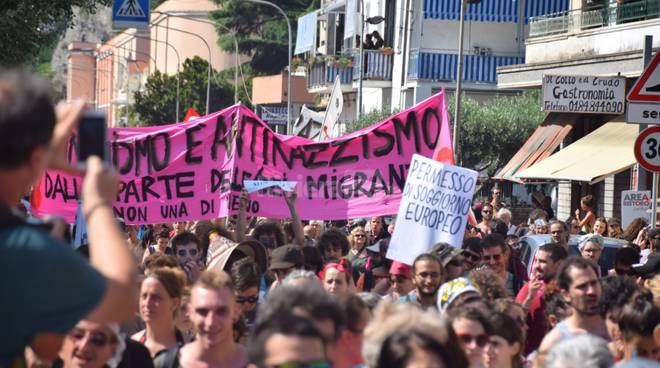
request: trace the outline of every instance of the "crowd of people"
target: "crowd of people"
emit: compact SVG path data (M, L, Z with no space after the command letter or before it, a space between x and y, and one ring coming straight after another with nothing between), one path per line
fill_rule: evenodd
M498 188L494 188L492 201L473 207L479 224L466 228L463 244L435 243L409 265L385 257L397 221L385 216L337 221L302 221L297 214L295 191L284 195L283 202L291 212L286 221L246 216L249 193L241 191L239 213L234 217L166 224L126 224L113 216L112 205L118 182L117 175L94 156L87 161L84 173L67 164L66 143L84 108L82 104L52 106L45 83L22 72L8 72L0 76L0 139L6 153L0 157L1 212L0 283L3 327L0 331L0 367L247 367L467 367L657 367L660 361L660 230L638 219L623 230L618 220L596 217L588 195L574 217L561 222L542 208L531 212L527 222L516 226ZM70 226L48 227L17 215L13 210L46 168L83 174L82 209L88 224L88 243L72 251ZM603 262L606 237L626 239L625 245L617 248L612 265ZM520 238L531 234L548 235L532 256Z

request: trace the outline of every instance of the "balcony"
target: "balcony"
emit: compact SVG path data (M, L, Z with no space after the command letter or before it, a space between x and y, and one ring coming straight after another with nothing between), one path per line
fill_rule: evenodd
M314 63L308 67L307 84L307 88L310 93L327 93L331 91L336 76L339 75L343 91L346 86L347 91L351 89L350 85L353 79L353 67L350 62L348 63L341 63L335 60L322 60Z
M430 52L417 50L411 52L408 73L408 79L413 80L455 81L457 74L458 55L456 54ZM473 82L494 84L497 80L496 68L502 66L524 63L524 58L517 56L489 55L471 54L473 55L464 55L462 74L462 80Z
M601 7L560 12L537 17L530 18L530 38L562 34L573 33L591 29L658 18L660 14L660 2L657 0L644 0L624 3L614 7Z
M391 82L392 77L393 53L385 53L380 50L363 50L363 63L365 67L363 76L363 81L382 81ZM353 80L356 81L359 79L360 71L359 53L353 56Z

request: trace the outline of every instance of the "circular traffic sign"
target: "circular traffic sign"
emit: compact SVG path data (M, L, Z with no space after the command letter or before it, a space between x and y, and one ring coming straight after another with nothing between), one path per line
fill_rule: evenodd
M642 131L638 136L635 142L634 148L634 152L637 162L645 169L652 172L660 172L660 126L653 126Z

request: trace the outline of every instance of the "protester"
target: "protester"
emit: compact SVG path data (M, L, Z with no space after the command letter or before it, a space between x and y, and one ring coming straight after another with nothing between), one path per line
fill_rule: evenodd
M261 273L253 259L249 257L246 257L237 261L232 265L231 274L232 283L234 287L235 301L248 329L254 325L256 318L257 307L259 303L260 283Z
M190 232L183 230L177 233L170 241L171 247L173 251L186 273L191 284L195 281L199 274L203 269L202 261L200 257L202 252L201 245L196 235Z
M400 302L406 302L415 304L425 309L429 308L433 309L437 308L437 300L438 290L441 284L442 272L441 260L435 254L429 253L423 253L415 258L412 267L413 277L413 281L415 285L415 289L400 299Z
M596 216L593 209L593 198L590 194L581 198L580 203L580 209L575 209L575 216L581 231L587 234L592 232L593 227L596 219ZM580 216L581 212L585 213L583 217Z
M660 360L660 344L658 341L658 331L660 328L660 308L653 304L652 295L647 291L639 291L628 304L624 306L619 316L619 327L624 343L624 351L623 360L632 366L651 366L651 362L655 362L655 366Z
M503 280L488 269L483 268L481 269L474 270L467 274L468 279L472 282L486 302L493 302L497 299L511 297L506 287Z
M374 312L374 316L366 328L364 334L364 341L362 353L366 367L373 368L406 367L446 367L467 368L469 364L467 359L448 320L440 317L432 311L424 311L417 307L401 304L381 303Z
M364 228L359 225L351 230L349 237L350 251L349 253L350 259L353 263L358 258L366 258L367 256L365 248L368 240L366 232Z
M499 211L499 210L503 208L508 207L503 201L502 203L502 195L500 187L494 186L491 191L492 197L492 198L489 204L495 213Z
M596 234L600 235L604 237L608 235L608 225L607 221L605 217L597 217L595 221L593 227L593 233Z
M535 227L534 228L534 233L537 234L548 234L549 230L548 227L548 223L543 219L536 219L534 223Z
M455 332L460 344L469 359L469 368L477 368L484 367L484 350L490 339L491 333L491 328L487 318L481 310L473 308L462 308L453 310L451 315L452 327Z
M490 338L484 352L484 366L488 368L519 368L523 366L523 360L522 353L524 341L524 333L510 316L501 312L497 312L488 316L488 322L491 328Z
M648 224L647 220L643 218L636 218L627 226L623 233L623 239L628 241L637 243L638 245L640 244L636 241L640 234L640 233L645 232Z
M64 368L77 368L81 367L92 368L102 368L108 366L116 366L121 359L126 345L119 335L119 330L117 324L100 324L85 320L82 320L69 332L63 343L60 353L61 361L56 361L53 366Z
M331 294L339 295L343 295L349 292L349 285L351 282L350 272L341 264L337 263L328 263L319 274L319 278L321 279L324 289Z
M635 271L632 266L639 263L640 259L639 252L635 248L629 247L624 247L617 250L614 257L614 268L607 273L610 275L628 276L633 277L637 275Z
M592 335L584 334L564 339L554 346L547 356L545 367L548 368L609 368L613 366L613 359L604 340Z
M443 271L442 276L442 283L443 283L461 276L465 270L463 265L464 259L462 250L454 247L447 243L438 243L433 246L430 252L436 254L441 261Z
M489 224L490 222L493 218L494 210L492 206L492 205L487 203L483 205L482 210L481 208L482 221L477 224L477 226L482 233L487 234L489 233Z
M284 315L264 322L255 330L248 347L249 362L258 367L312 367L325 368L330 366L327 359L325 338L308 318L292 315Z
M382 239L389 238L390 235L387 230L385 223L384 217L380 216L373 216L370 221L369 238L370 244L374 244L378 241Z
M304 261L304 256L297 245L290 244L275 249L272 254L269 270L272 271L275 277L275 281L271 285L270 289L272 290L282 283L286 276L294 270L302 268Z
M505 285L510 296L515 296L526 280L523 278L508 271L510 252L505 243L505 238L498 234L493 234L485 237L482 243L482 261L483 265L495 273Z
M70 329L82 318L101 324L132 318L137 305L136 270L132 255L116 223L112 206L118 186L118 179L113 170L106 168L97 156L87 159L82 188L82 211L87 221L90 262L86 261L44 230L28 225L10 211L38 180L47 168L70 173L83 174L68 163L66 151L70 136L84 109L84 104L59 105L56 112L49 98L50 91L44 81L24 72L3 70L0 74L0 141L4 151L0 163L1 212L6 224L0 232L4 241L0 250L0 292L9 303L3 303L3 325L0 331L0 365L22 364L24 348L29 345L38 358L46 360L54 359Z
M616 362L622 360L624 353L624 344L619 327L619 321L623 307L630 302L633 297L642 290L633 279L627 277L613 276L608 276L601 280L602 294L602 314L605 320L609 336L611 340L608 345Z
M580 234L580 229L579 222L574 216L570 216L565 222L568 226L570 235L576 235Z
M479 238L473 237L464 239L462 249L463 249L464 263L464 272L468 272L481 264L481 242Z
M185 342L182 333L176 329L175 322L183 294L185 276L175 269L161 268L153 270L147 274L141 285L139 309L141 318L145 323L145 329L133 335L132 339L145 345L153 358L155 367L165 367L163 355L167 355L169 349L175 349L182 346Z
M173 249L169 246L170 234L170 230L166 228L162 228L155 234L155 239L156 243L148 246L148 247L144 254L145 258L156 253L162 253L168 255L174 255Z
M558 285L561 291L562 297L571 305L571 315L563 321L559 323L546 335L541 343L539 350L541 358L559 341L586 332L609 340L609 337L605 323L601 315L601 306L600 299L602 291L598 276L597 266L590 260L578 257L570 257L563 262L558 271L557 276Z
M568 252L568 243L570 236L570 232L568 227L565 222L560 221L556 220L551 222L549 228L549 232L551 235L552 242L559 244Z
M557 243L549 243L540 247L537 251L532 276L529 282L525 284L516 297L516 301L529 311L527 319L529 330L524 351L528 354L537 349L541 342L547 330L547 325L545 317L543 298L546 285L555 278L558 270L562 263L567 257L567 252L563 246Z
M391 287L391 291L386 298L390 301L395 302L415 289L415 285L413 279L412 267L397 261L393 261L389 271L389 279Z
M211 367L244 367L247 363L247 354L245 348L234 342L232 325L236 307L234 293L229 275L222 271L209 270L202 273L192 288L189 309L190 317L197 331L195 340L182 347L179 353L179 360L182 367L206 366Z
M621 223L619 219L617 218L612 217L608 219L607 218L608 230L607 237L618 239L623 239L623 230L621 227Z
M317 246L325 263L332 262L338 262L343 258L347 256L349 251L349 243L346 236L338 230L334 229L330 229L323 233L318 240Z
M596 234L589 234L585 235L580 239L578 247L580 252L582 256L591 260L594 264L598 265L601 256L603 251L604 241L603 236ZM600 277L601 273L600 267L598 267L598 274Z
M364 362L361 354L363 345L364 331L371 318L371 313L366 303L358 296L351 293L343 296L340 301L342 312L346 319L346 327L342 332L336 346L335 358L333 362L333 368L352 368L360 365Z
M560 292L555 279L546 285L543 296L545 320L547 324L547 330L552 330L559 323L572 314L572 311L569 304L564 300L560 293ZM531 328L530 333L531 335Z
M504 222L507 227L507 231L506 235L509 235L514 234L517 227L511 222L512 218L512 214L510 210L507 208L501 208L497 211L496 216L496 218Z

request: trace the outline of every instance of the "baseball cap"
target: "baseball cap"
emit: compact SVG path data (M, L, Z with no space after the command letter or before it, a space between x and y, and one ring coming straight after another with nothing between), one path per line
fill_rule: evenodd
M632 267L637 274L638 275L643 278L649 278L654 274L660 272L660 253L654 253L649 256L645 264L636 264L632 266Z
M389 270L389 274L391 275L400 276L398 275L403 276L409 279L412 279L412 267L408 265L398 261L393 261L391 266Z
M272 251L271 260L271 264L268 270L289 269L287 268L299 267L304 264L304 256L302 252L297 245L292 244L288 244L281 247L277 248Z
M441 261L443 268L447 266L455 257L462 254L464 250L451 246L450 246L437 253L437 254Z

